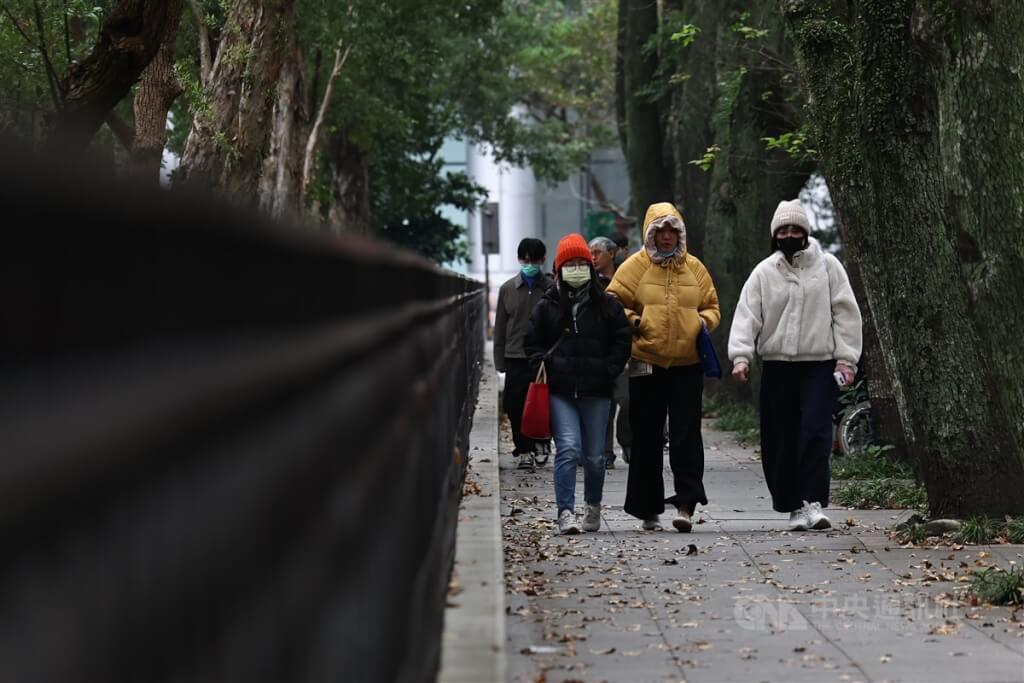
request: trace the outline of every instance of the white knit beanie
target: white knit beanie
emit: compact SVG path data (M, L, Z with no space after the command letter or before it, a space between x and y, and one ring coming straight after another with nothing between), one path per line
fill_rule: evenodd
M810 226L806 213L798 199L787 201L781 201L778 206L774 214L771 224L771 236L774 237L776 231L781 227L788 225L792 225L802 228L806 233L810 234Z

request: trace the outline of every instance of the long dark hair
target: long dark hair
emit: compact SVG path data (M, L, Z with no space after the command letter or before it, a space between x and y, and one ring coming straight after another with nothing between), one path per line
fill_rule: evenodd
M599 280L599 276L592 263L587 263L591 273L591 279L587 284L590 302L602 318L608 320L612 318L612 312L604 289ZM568 295L569 284L562 285L561 268L556 272L557 278L556 285L559 299L561 320L564 327L570 327L572 319L572 302Z

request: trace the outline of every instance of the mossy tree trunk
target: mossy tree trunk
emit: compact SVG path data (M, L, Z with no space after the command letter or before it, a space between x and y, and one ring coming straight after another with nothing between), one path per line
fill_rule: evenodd
M967 4L938 0L867 0L829 3L818 0L779 0L799 56L800 72L812 104L808 109L835 203L858 254L858 262L912 456L919 464L934 514L1021 514L1024 510L1024 317L1018 313L1024 297L1024 155L1024 128L1019 124L1024 98L1020 75L1024 67L1024 13L1010 0L976 0Z
M676 82L672 85L670 98L671 106L667 129L668 142L672 150L674 198L686 222L688 248L697 256L703 258L705 254L705 222L711 178L709 172L689 162L701 158L716 139L711 123L719 92L719 51L722 32L735 2L723 0L678 0L670 7L678 12L684 22L696 26L701 31L688 47L669 46L673 50L674 72L669 77Z
M625 152L631 192L631 212L641 223L648 204L663 201L673 201L671 166L666 162L664 130L657 101L658 81L657 77L658 59L657 50L645 50L645 46L656 35L659 26L658 3L651 0L623 0L620 15L624 21L622 28L622 93L621 100L624 110L626 139Z
M222 39L210 74L207 99L193 118L193 123L182 159L182 181L219 191L243 203L256 203L265 159L270 149L270 134L283 64L294 52L295 0L230 0Z
M734 0L690 0L670 4L677 13L673 25L691 25L700 30L690 46L671 45L673 64L669 134L675 153L675 196L687 222L689 248L707 264L718 290L723 319L714 339L723 360L735 305L744 282L754 265L766 255L770 220L778 201L795 197L813 169L812 162L794 159L781 150L768 150L764 139L797 129L802 121L799 107L791 102L799 97L798 85L786 65L792 62L775 0L746 1ZM750 386L728 381L708 385L709 391L750 400ZM701 158L712 144L720 147L710 171L688 162ZM748 25L751 30L765 32L756 38L733 29L737 25Z

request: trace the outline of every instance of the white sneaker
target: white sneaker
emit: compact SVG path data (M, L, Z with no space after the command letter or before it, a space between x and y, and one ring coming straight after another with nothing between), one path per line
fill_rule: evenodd
M685 508L681 506L677 508L677 514L672 523L674 528L678 531L682 533L690 532L692 528L692 521L690 513Z
M586 504L584 517L582 525L582 529L588 532L599 531L601 523L601 508L600 504Z
M789 528L792 531L805 531L809 528L810 524L808 516L808 507L806 503L800 508L790 513Z
M659 519L657 516L643 520L641 528L646 531L658 531L662 529Z
M559 514L558 521L559 533L572 535L580 533L580 527L575 513L571 510L565 509Z
M831 521L822 511L821 504L818 502L806 503L808 525L810 529L821 530L831 528Z

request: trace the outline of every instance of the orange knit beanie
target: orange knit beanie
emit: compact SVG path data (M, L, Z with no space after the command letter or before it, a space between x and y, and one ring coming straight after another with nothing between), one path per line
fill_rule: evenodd
M561 266L566 262L573 259L580 258L584 259L593 265L593 259L588 245L584 238L578 233L572 233L561 239L558 244L554 264L556 275L560 270Z

